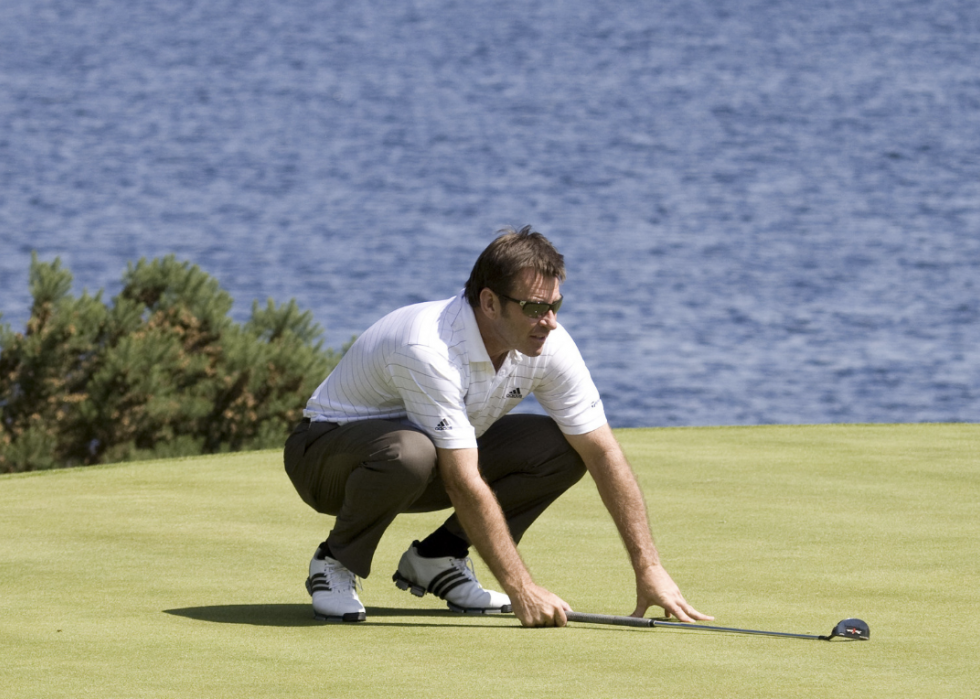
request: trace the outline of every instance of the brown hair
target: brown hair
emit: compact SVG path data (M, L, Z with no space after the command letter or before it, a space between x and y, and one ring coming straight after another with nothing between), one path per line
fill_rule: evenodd
M517 231L509 227L497 232L501 234L478 257L465 288L466 299L472 307L478 307L480 294L483 288L489 288L496 293L510 294L515 277L524 269L531 268L545 277L556 278L563 283L565 279L564 258L545 237L527 225Z

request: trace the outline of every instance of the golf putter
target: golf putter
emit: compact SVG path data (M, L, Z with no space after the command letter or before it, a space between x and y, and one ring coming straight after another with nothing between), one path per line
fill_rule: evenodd
M829 641L835 638L842 638L852 640L870 640L870 629L867 623L859 619L851 618L840 621L828 635L814 635L702 625L645 618L573 612L566 613L567 621L633 627L665 627L696 631L705 631L761 635Z

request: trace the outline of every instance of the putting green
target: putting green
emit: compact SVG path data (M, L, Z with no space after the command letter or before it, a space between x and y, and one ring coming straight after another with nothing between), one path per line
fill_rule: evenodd
M438 524L445 514L401 516L385 536L362 594L370 619L359 625L325 625L313 620L303 583L308 559L332 522L308 510L290 488L277 451L0 476L0 687L5 697L379 697L784 697L789 696L980 697L980 424L650 429L617 432L641 479L664 562L694 606L717 617L717 625L825 635L841 618L860 617L871 626L871 642L825 642L668 629L635 629L577 624L564 629L521 629L513 617L465 617L449 614L431 595L420 600L396 589L389 579L403 547ZM520 549L538 581L559 593L577 610L625 615L634 607L631 576L621 545L588 477L554 505L530 531ZM489 584L487 569L477 560L477 570Z

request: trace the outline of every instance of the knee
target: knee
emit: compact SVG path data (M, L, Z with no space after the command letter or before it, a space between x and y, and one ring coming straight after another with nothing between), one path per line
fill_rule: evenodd
M550 418L545 418L538 423L538 437L541 442L543 449L549 449L556 454L572 454L577 457L578 455L556 422Z
M580 455L571 445L554 420L544 417L537 422L536 440L540 455L540 461L542 469L556 475L562 475L569 486L578 482L586 472L586 466Z
M566 476L569 487L579 481L585 474L587 470L585 463L579 454L569 445L567 447L557 460L561 465L561 470Z
M388 475L406 487L424 487L434 478L437 464L437 454L434 444L425 434L411 429L406 429L391 435L364 466L370 469L375 468L386 471Z

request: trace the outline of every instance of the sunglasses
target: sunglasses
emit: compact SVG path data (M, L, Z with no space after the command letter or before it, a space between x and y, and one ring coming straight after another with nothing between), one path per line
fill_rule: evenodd
M563 302L563 297L561 297L554 303L536 302L524 300L519 300L498 292L494 292L499 296L515 303L519 305L524 315L533 319L539 319L551 311L557 314Z

